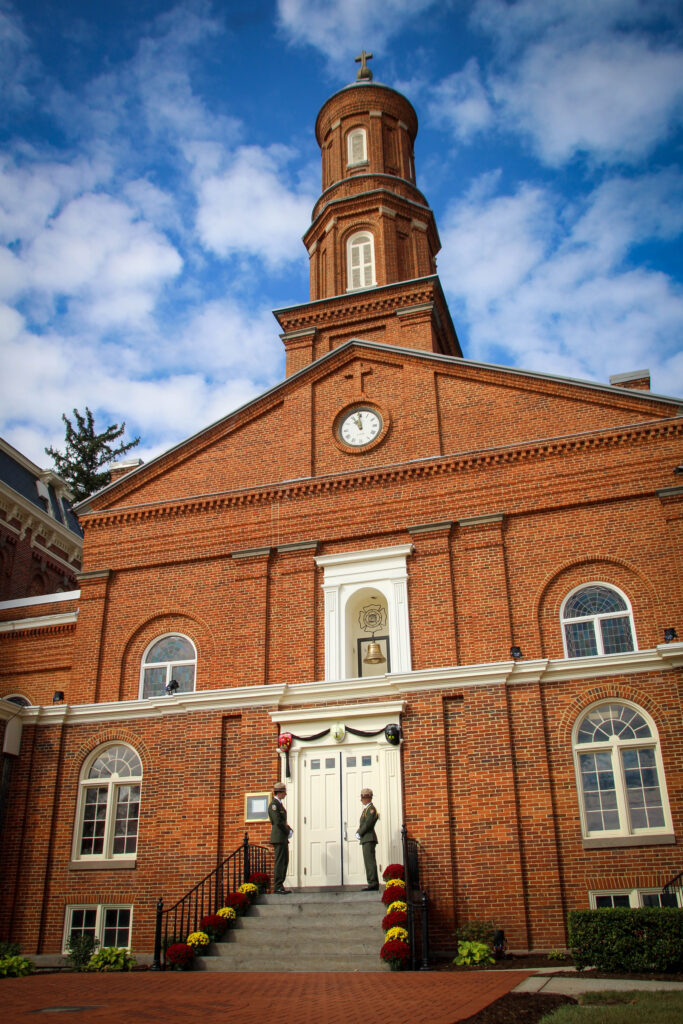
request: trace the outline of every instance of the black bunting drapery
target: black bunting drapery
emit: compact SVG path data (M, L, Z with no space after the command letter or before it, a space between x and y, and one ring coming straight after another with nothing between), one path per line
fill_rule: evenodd
M383 733L387 734L387 739L392 743L396 743L393 736L400 736L400 726L386 726L374 731L364 731L345 726L345 730L352 735L364 738L373 738ZM318 733L308 736L301 736L294 734L289 734L293 740L297 740L300 742L310 742L318 740L328 735L331 730L329 728ZM286 778L291 779L289 749L285 750L286 768ZM392 732L392 738L389 737L389 729Z

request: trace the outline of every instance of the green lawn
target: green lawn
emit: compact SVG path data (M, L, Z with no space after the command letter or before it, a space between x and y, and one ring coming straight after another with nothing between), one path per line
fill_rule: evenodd
M683 1020L683 992L671 991L646 992L642 991L601 991L582 995L578 1005L569 1005L563 1006L543 1018L540 1024L644 1024L680 1024Z

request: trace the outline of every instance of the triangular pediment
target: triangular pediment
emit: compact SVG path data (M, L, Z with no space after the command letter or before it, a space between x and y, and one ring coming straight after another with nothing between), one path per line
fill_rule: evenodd
M170 502L271 486L285 482L403 464L416 460L529 443L593 431L602 431L679 415L681 406L673 399L642 392L393 347L357 339L345 343L264 394L97 493L79 507L84 512ZM373 421L368 436L346 442L341 429L344 419L362 408L375 413L379 426Z

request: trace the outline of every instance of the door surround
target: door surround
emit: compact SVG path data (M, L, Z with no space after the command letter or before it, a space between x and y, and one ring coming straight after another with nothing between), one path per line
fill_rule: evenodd
M308 881L303 873L302 853L305 837L301 794L302 776L302 759L308 748L343 750L375 745L379 760L379 789L374 795L380 814L381 827L378 831L378 861L385 864L402 860L401 829L403 818L402 776L400 747L388 744L383 731L387 724L398 724L407 702L401 700L360 705L337 704L324 707L270 712L270 718L283 730L303 736L313 736L337 723L365 732L382 732L376 737L355 737L347 731L341 743L329 734L309 744L305 741L293 740L289 754L291 778L286 778L285 756L280 750L280 778L287 783L288 793L286 803L289 821L295 831L290 846L290 858L287 882L296 887L305 887Z

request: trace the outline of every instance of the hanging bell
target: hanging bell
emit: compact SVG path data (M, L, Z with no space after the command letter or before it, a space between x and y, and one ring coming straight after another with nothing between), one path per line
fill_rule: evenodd
M380 664L386 662L386 658L383 656L380 643L372 639L368 646L366 655L362 662L365 664Z

